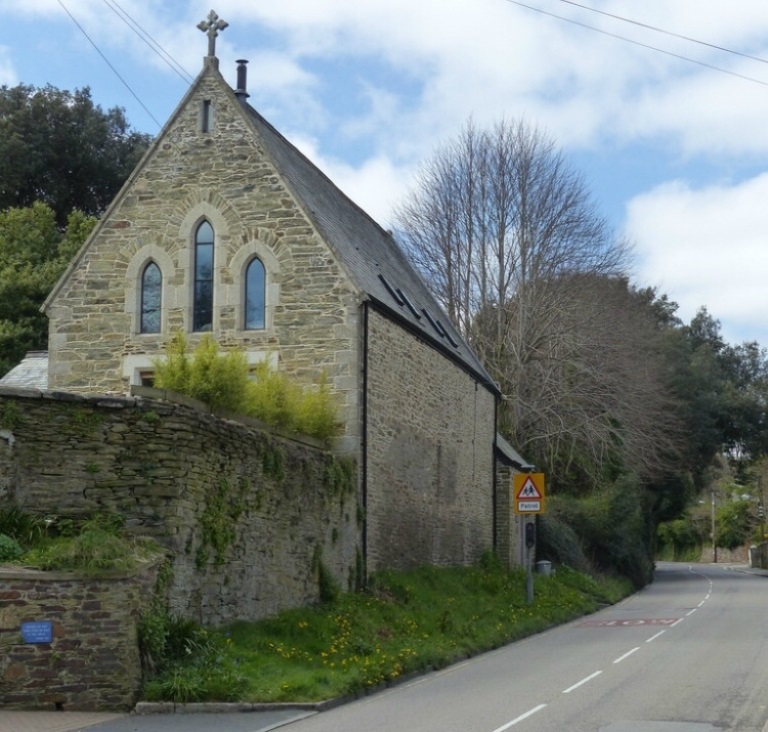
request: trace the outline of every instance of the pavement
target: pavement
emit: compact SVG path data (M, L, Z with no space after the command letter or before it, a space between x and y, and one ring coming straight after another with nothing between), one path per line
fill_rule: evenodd
M165 704L140 704L130 713L69 712L61 711L0 711L0 732L121 732L209 732L213 729L223 729L225 723L227 732L267 732L313 714L338 702L316 705L244 705L198 704L181 705ZM768 577L768 570L752 568L747 565L721 564L725 569ZM764 731L768 732L768 723Z
M186 705L195 708L173 713L141 714L134 712L129 714L85 712L0 711L0 732L206 732L225 729L229 732L267 732L316 713L318 710L280 705L249 711L222 711L221 705Z

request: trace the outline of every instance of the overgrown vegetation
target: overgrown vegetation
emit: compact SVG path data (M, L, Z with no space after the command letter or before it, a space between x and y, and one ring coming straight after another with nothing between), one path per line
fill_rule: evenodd
M326 379L322 377L318 384L304 388L288 379L286 375L273 370L264 361L252 368L248 363L244 353L238 349L221 353L218 344L210 335L206 335L191 353L184 333L176 333L167 347L165 358L154 361L156 387L167 389L203 401L214 409L250 416L288 432L304 434L328 442L339 433L340 425L338 421L336 404Z
M637 589L651 581L653 566L651 513L646 503L647 499L640 485L625 476L614 483L580 497L565 495L549 498L547 514L539 518L539 538L537 550L539 558L561 563L586 571L614 574L628 578Z
M96 514L84 517L51 516L46 518L35 516L13 507L0 510L0 561L10 561L23 566L43 570L76 571L82 574L97 574L105 571L133 569L141 562L160 554L161 550L153 541L128 535L124 530L121 517L109 514Z
M535 603L527 605L524 571L510 572L490 557L474 568L446 568L426 567L410 572L385 572L374 575L366 592L339 594L318 606L286 611L271 619L253 623L239 622L214 634L182 621L153 616L143 622L142 641L146 653L154 659L155 675L144 684L144 699L184 701L231 700L275 702L323 700L372 688L412 672L443 667L469 654L491 649L591 612L608 603L614 603L632 591L627 581L597 580L566 567L558 567L553 577L535 577Z
M143 696L148 700L172 699L179 703L202 701L238 701L246 689L246 679L238 670L231 651L231 642L223 634L205 629L193 621L174 615L157 606L141 617L139 627L140 649L144 671L148 679L144 685Z

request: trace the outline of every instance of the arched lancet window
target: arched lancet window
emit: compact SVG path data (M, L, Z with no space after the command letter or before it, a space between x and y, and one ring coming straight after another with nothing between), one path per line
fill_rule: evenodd
M265 328L265 268L260 259L256 258L251 261L246 270L245 283L245 298L244 329L249 330L260 330Z
M209 221L203 221L197 229L195 237L194 254L194 289L193 312L193 331L211 331L213 321L213 271L214 249L214 231Z
M159 333L161 329L162 280L162 274L158 265L151 260L144 269L141 278L141 292L140 333Z

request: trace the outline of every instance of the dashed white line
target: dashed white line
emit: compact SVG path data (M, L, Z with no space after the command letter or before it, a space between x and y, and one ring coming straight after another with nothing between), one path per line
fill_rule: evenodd
M684 618L680 618L674 622L670 627L673 628L682 622L683 622Z
M566 689L561 693L567 694L573 691L583 685L587 683L598 676L603 673L602 670L598 670L570 687Z
M686 614L686 618L694 613L695 613L698 608L693 608L687 613Z
M613 661L613 664L617 664L620 663L627 658L639 650L640 650L640 647L636 647L634 648Z
M545 704L541 704L527 712L523 714L506 724L500 727L492 732L503 732L509 729L520 722L530 717L543 709L548 705Z

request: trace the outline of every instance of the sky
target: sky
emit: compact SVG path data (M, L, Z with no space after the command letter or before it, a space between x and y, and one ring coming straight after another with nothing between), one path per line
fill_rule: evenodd
M151 0L0 0L0 84L73 89L90 87L94 101L105 109L123 106L132 128L156 135L202 68L208 39L196 26L214 9L230 25L219 34L216 49L222 73L234 86L237 59L247 59L249 102L386 229L393 223L392 210L413 189L417 170L472 119L478 128L518 119L550 136L592 192L596 208L634 249L633 285L654 287L679 305L678 316L687 323L702 306L721 323L722 336L732 344L753 340L768 348L768 3L762 0L525 0Z

